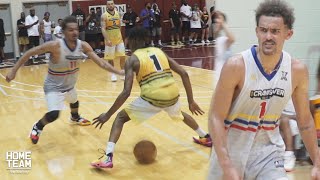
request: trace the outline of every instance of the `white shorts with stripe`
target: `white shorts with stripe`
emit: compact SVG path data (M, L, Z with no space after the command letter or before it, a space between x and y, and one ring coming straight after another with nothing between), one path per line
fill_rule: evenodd
M66 109L65 102L64 104L65 100L67 103L73 103L77 102L77 93L75 89L76 88L74 88L69 91L65 92L49 92L45 94L45 96L47 104L48 110L49 112L55 110L64 110Z
M171 119L176 120L183 120L184 118L181 111L181 106L179 101L178 99L177 103L171 106L164 108L157 107L144 100L140 97L138 97L125 108L125 110L130 118L132 120L138 122L143 122L149 119L158 113L162 111L164 111L169 115Z
M125 56L125 47L123 42L122 42L118 44L113 46L105 46L104 59L107 60L113 60L117 57Z

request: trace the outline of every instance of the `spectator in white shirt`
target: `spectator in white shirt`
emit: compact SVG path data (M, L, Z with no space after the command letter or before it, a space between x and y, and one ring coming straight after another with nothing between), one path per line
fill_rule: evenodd
M43 19L40 23L40 33L42 38L44 42L52 41L53 40L52 36L52 32L51 28L53 28L53 22L48 18L50 18L50 14L49 12L45 12L44 14L44 18ZM47 61L50 57L50 53L45 53L45 58Z
M27 16L25 20L25 25L27 29L28 32L29 44L28 48L31 49L31 48L39 45L39 20L37 16L35 14L35 9L31 8L33 9L30 9L30 15ZM39 57L36 54L35 58Z
M58 19L58 24L55 28L53 33L55 37L55 39L59 39L63 38L62 28L61 27L62 19Z
M190 27L191 10L191 7L188 5L187 0L182 0L182 6L180 8L180 12L182 23L182 39L183 43L185 41L185 37L189 37Z
M201 31L201 13L198 4L194 4L194 5L193 9L191 13L190 26L191 31L190 38L189 37L190 44L195 43L197 40L198 35Z

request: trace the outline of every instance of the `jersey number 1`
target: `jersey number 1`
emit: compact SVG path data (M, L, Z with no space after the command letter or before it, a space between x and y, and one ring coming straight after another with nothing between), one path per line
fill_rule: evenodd
M265 101L264 101L260 104L261 110L260 108L260 113L259 118L263 118L266 112L266 106L267 102Z
M151 55L150 58L153 62L157 71L162 71L161 65L160 64L156 56L155 55Z

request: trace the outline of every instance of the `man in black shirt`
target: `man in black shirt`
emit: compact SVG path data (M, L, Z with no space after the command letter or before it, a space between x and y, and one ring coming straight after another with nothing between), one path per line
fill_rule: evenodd
M4 48L6 39L4 27L4 23L3 19L0 18L0 64L2 64L4 59L5 59L4 53L4 49L2 48Z
M78 23L79 29L79 39L83 41L85 41L85 14L81 9L81 8L80 4L77 4L77 8L71 15L75 17L76 17Z
M25 25L25 13L23 12L21 12L21 17L18 21L17 19L18 35L18 41L20 53L20 55L21 57L26 50L27 48L27 46L29 43L28 34L27 29Z
M152 32L152 37L154 40L154 42L157 38L158 40L158 47L163 47L162 43L161 42L161 35L162 31L161 26L161 17L162 15L160 10L157 4L155 2L152 7L152 8L154 15L154 22Z
M128 41L127 43L127 38L129 35L130 31L134 26L135 28L136 22L138 22L140 20L139 16L135 13L129 5L127 7L127 12L123 15L123 19L122 20L124 24L125 22L125 47L127 47Z
M181 24L182 23L181 20L180 11L175 8L177 7L174 1L172 4L172 8L169 12L169 16L171 25L171 45L175 45L175 41L174 36L176 36L177 41L177 45L182 45L182 43L179 39L179 36Z

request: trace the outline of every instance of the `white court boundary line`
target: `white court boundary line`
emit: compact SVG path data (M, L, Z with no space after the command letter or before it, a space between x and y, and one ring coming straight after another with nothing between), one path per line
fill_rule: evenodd
M6 97L8 95L2 87L0 85L0 90Z
M7 94L2 87L9 89L11 89L23 92L28 92L40 94L44 94L44 92L42 91L29 90L18 88L11 87L9 86L5 86L0 84L0 91L3 90L3 92L7 97ZM102 96L96 95L95 96L89 95L84 95L78 94L79 97L86 97L91 98L89 97L96 98L113 98L118 95L112 96L106 96L100 95ZM193 96L198 99L202 99L211 98L211 96ZM180 98L184 99L188 98L185 96L180 96ZM130 97L127 99L131 99L136 97ZM82 92L84 92L83 90Z
M16 81L14 81L14 80L10 82L22 85L34 87L43 88L43 84L42 86L36 85L25 83L20 82ZM105 93L110 93L110 92L114 93L114 91L107 91L91 90L85 90L77 89L78 92L93 92L100 93L98 92ZM205 93L212 92L212 90L207 90L209 91L193 91L196 93ZM4 87L11 88L11 87L3 85L0 84L0 86ZM140 93L140 91L133 91L130 93ZM1 76L4 80L5 78L2 74L1 72L0 74L0 78ZM182 81L175 78L175 80L178 80L176 81L182 82ZM199 85L193 84L191 84L197 86ZM207 89L211 89L209 88L205 87ZM195 69L199 69L201 68L197 68ZM25 91L30 91L28 90L27 90ZM194 66L193 68L195 68ZM206 70L205 68L204 70Z

